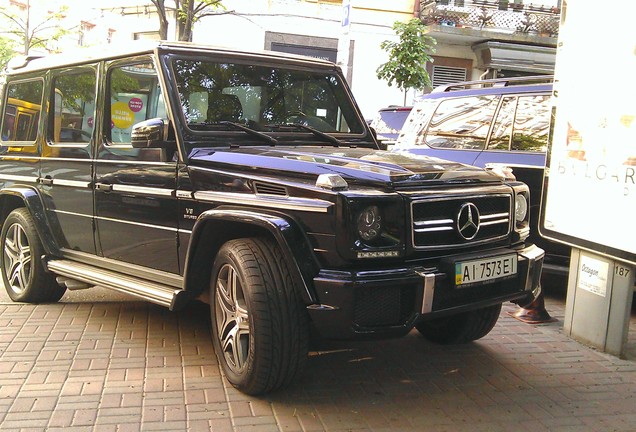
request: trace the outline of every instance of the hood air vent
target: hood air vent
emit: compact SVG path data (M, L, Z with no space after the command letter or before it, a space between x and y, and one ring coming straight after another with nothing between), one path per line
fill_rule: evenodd
M263 195L285 196L289 196L286 187L282 186L269 184L260 182L254 182L253 186L256 194Z

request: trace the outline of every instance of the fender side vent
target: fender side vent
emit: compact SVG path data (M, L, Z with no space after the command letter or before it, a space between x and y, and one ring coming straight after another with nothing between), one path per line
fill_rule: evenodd
M265 195L284 196L288 196L287 188L283 186L274 185L260 182L254 182L253 186L256 194Z

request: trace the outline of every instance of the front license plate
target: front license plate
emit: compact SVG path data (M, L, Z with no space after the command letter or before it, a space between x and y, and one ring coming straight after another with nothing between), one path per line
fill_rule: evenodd
M510 254L487 258L455 263L455 282L456 286L461 286L481 282L495 280L517 274L517 254Z

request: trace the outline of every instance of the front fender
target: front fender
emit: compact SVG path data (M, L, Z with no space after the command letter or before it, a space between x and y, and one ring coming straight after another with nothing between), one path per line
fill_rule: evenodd
M59 255L59 247L54 238L51 231L49 222L47 218L43 201L37 189L27 186L11 186L0 190L0 199L3 215L2 213L3 222L7 215L14 209L22 206L27 208L35 223L35 227L38 233L45 251L47 255Z
M186 257L186 265L184 273L184 285L187 290L200 288L209 275L205 275L197 269L210 267L209 262L225 242L232 239L261 234L266 232L277 242L290 266L295 281L303 287L302 292L304 301L308 304L317 302L313 284L313 277L319 272L319 267L307 238L294 221L277 214L257 212L248 210L228 208L217 208L205 212L200 215L193 229Z

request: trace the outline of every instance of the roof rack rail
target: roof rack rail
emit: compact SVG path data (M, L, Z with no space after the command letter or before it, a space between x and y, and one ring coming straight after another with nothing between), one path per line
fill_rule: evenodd
M7 65L7 70L15 70L23 68L27 66L33 60L45 57L44 55L23 55L12 58Z
M432 93L450 92L456 90L461 90L478 88L495 87L505 87L515 85L542 84L549 84L553 82L555 76L549 75L542 75L538 76L529 76L521 77L501 78L484 80L468 81L447 84L439 86L433 89Z

